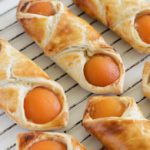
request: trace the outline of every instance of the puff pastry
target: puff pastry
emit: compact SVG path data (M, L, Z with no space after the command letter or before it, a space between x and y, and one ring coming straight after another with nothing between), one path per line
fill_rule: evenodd
M0 108L2 108L10 118L14 120L16 123L22 127L27 128L31 130L51 130L60 128L65 127L68 121L68 108L65 95L62 87L56 82L49 78L50 77L35 64L25 56L15 49L7 42L3 40L0 40L0 94ZM51 90L52 91L56 94L59 100L62 107L61 111L55 118L48 122L47 123L39 124L33 122L26 117L24 109L24 100L27 94L32 90L38 87L44 87Z
M126 41L139 52L144 53L150 53L150 43L147 43L142 40L141 37L137 31L135 22L138 17L145 14L150 14L150 2L146 0L74 0L74 2L88 14L93 17L100 21L101 21L107 26L110 28ZM150 31L145 31L148 32Z
M146 62L144 66L142 78L142 84L144 96L146 96L149 100L150 98L150 62Z
M72 14L63 4L63 3L57 0L21 0L21 1L18 7L17 14L18 19L21 23L25 30L39 46L43 49L45 54L53 60L65 71L76 81L80 84L80 86L89 91L95 93L101 94L110 93L114 93L118 94L123 91L123 87L124 69L122 61L119 54L116 53L104 40L101 35L98 34L88 23ZM97 55L104 55L108 56L115 61L119 69L119 77L112 83L106 86L100 86L94 85L87 81L84 72L84 67L86 63L91 57ZM42 2L46 2L50 5L44 10L50 11L48 15L46 12L43 16L39 6L39 11L37 14L34 8L37 4ZM46 7L45 5L41 7Z
M86 150L86 148L81 144L73 137L69 135L61 133L50 133L34 132L31 132L27 133L23 133L18 135L17 140L17 150L28 150L32 145L41 141L50 140L51 140L55 141L60 142L66 145L66 150Z
M96 96L92 98L91 98L88 103L86 109L83 120L83 126L93 135L105 146L107 150L149 150L150 148L150 121L144 118L137 105L134 99L129 97L104 97ZM98 104L98 102L102 102L104 100L108 100L108 105L103 105L103 110L105 110L104 114L111 110L112 111L111 109L113 105L109 103L110 100L113 100L122 104L126 107L125 108L121 115L118 117L111 115L113 116L103 117L99 117L95 118L92 116L92 112L97 111L97 112L100 110L94 110L95 108L93 104ZM112 110L115 111L121 107L118 105L119 107L114 107L116 108Z

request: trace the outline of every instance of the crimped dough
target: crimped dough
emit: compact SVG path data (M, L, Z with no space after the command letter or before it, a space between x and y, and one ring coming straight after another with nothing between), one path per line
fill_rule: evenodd
M150 99L150 62L146 62L144 66L142 80L142 85L143 89L142 87L144 95L145 96L149 99Z
M25 56L11 46L10 44L3 40L0 40L0 108L2 108L7 114L11 119L13 119L16 123L22 127L27 128L31 130L51 130L60 128L65 127L68 121L68 106L66 101L66 97L64 93L63 88L56 82L50 79L48 75L41 69L35 64L31 61ZM46 87L52 90L58 97L62 106L62 110L58 116L51 121L45 124L36 124L28 120L25 115L24 108L24 99L27 93L33 89L33 88L41 86L42 87Z
M46 55L50 57L53 60L65 71L76 81L80 84L80 86L89 91L97 94L114 93L118 94L122 93L123 89L124 69L122 61L120 55L115 52L104 40L101 35L96 32L93 27L91 27L88 23L72 14L59 0L21 0L21 1L18 7L17 14L18 19L21 23L25 30L36 42L44 51ZM89 83L86 79L84 75L84 66L88 59L95 54L104 54L108 55L113 58L118 65L120 70L120 78L112 84L105 87L101 87L95 86ZM50 16L46 16L35 14L28 13L29 8L34 4L40 2L50 2L52 9L54 15Z
M31 132L27 133L23 133L18 135L17 140L17 150L28 150L29 147L33 144L40 141L47 140L54 140L60 142L61 142L66 145L67 149L68 150L86 150L86 148L81 144L73 137L69 135L61 133L50 133L34 132Z
M150 13L150 1L148 0L74 0L74 2L88 14L92 16L98 20L103 22L104 24L110 28L125 40L140 53L150 53L150 44L143 42L138 33L135 27L135 21L136 17L142 14L145 14Z
M100 101L104 98L108 98L107 97L103 97L97 96L98 97L94 97L90 100L89 101L87 106L86 109L83 120L83 126L100 141L104 144L108 150L149 150L150 148L150 121L144 118L136 103L134 99L130 97L110 97L125 104L126 108L124 112L121 117L107 117L103 118L93 119L90 116L90 112L89 106L95 101Z

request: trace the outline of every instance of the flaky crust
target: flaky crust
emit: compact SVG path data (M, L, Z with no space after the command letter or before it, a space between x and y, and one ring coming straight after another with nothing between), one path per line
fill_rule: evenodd
M61 133L50 133L34 132L31 132L27 133L23 133L18 135L17 138L17 150L28 150L29 147L33 144L40 141L47 140L54 140L60 142L61 142L66 145L67 149L68 150L86 150L86 148L81 144L73 137L69 135Z
M59 0L21 0L21 1L18 7L17 14L18 19L21 23L25 30L36 42L44 51L46 55L50 57L65 71L76 81L80 84L80 86L89 91L95 93L99 94L112 93L120 94L123 90L124 67L121 59L120 55L115 52L104 40L101 35L97 33L95 29L88 24L88 23L72 14ZM84 66L88 59L95 54L103 54L108 55L113 58L118 65L120 70L120 78L112 84L105 87L101 87L95 86L89 83L86 79L84 75ZM46 1L51 4L51 11L53 11L53 15L49 17L35 14L27 13L29 8L34 4L40 2L44 2Z
M12 119L19 125L22 127L27 128L31 130L51 130L60 128L65 127L68 121L68 108L65 95L62 87L57 83L51 79L49 77L44 71L25 56L15 49L7 42L3 40L0 40L0 108L1 108L6 112L8 116ZM24 108L24 99L27 93L36 87L44 87L48 88L54 92L58 97L62 106L62 110L58 116L51 121L45 124L36 124L27 119L25 115Z
M96 96L98 97L93 97L88 103L84 116L83 121L83 126L93 135L106 146L108 150L149 150L150 148L150 121L144 118L139 109L136 103L133 98L127 97L112 97L112 98L122 102L126 105L126 108L124 112L121 117L107 117L103 118L93 119L90 116L90 105L95 101L99 101L106 97L102 97Z
M149 99L150 99L150 62L146 62L144 65L143 73L142 78L142 87L144 95L145 96Z
M125 40L140 53L150 53L150 44L143 42L138 33L135 27L135 18L144 13L150 13L150 2L146 0L74 0L74 2L88 14L102 22L107 26L110 28Z

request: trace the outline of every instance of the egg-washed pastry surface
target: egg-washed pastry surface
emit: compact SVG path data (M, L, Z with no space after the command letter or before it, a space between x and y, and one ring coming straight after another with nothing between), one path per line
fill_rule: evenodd
M122 61L119 54L116 53L104 40L100 34L96 32L94 28L90 26L87 22L74 15L64 6L62 2L55 0L21 0L17 12L17 17L27 33L28 33L44 51L44 53L57 63L61 68L65 71L76 81L80 84L80 86L89 91L95 93L103 94L106 93L114 93L118 94L123 91L123 87L124 69Z
M12 119L19 125L24 128L27 128L31 130L51 130L61 128L67 125L68 119L68 108L65 95L62 87L56 82L49 78L49 77L44 71L25 56L15 49L7 42L3 40L0 40L0 108L4 110L8 116Z
M150 99L150 62L146 62L144 65L142 79L142 87L144 95L145 96L149 99Z
M50 133L34 132L30 132L28 133L22 133L17 136L17 142L16 147L17 145L17 150L86 150L86 149L83 145L78 142L78 140L71 136L66 134L60 133Z
M134 99L130 97L107 97L96 96L90 98L87 105L83 119L83 126L105 146L104 150L105 149L110 150L149 150L150 148L150 121L144 118L136 103Z
M96 19L101 21L107 26L110 28L125 40L133 47L139 52L144 53L150 53L150 1L148 0L74 0L74 2L88 14Z

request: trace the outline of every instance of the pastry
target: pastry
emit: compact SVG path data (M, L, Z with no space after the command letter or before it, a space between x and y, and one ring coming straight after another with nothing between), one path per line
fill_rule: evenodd
M86 150L86 148L81 144L73 137L69 135L61 133L50 133L34 132L31 132L27 133L23 133L18 135L17 140L17 150L42 150L40 149L47 150Z
M32 130L51 130L61 128L67 125L68 119L68 108L65 95L62 87L56 82L51 79L44 71L25 56L15 49L7 42L3 40L0 40L0 98L0 108L4 110L8 116L12 119L19 125L24 128Z
M134 48L139 52L142 53L150 53L150 5L150 1L146 0L96 0L74 0L74 2L88 14L92 16L98 20L103 22L104 24L110 28L126 41Z
M145 96L149 99L150 99L150 62L146 62L144 66L142 78L142 87L144 95Z
M89 91L95 93L103 94L108 93L114 93L119 94L123 91L123 87L124 69L122 61L119 54L116 53L104 40L100 34L96 32L94 28L92 27L86 22L80 18L74 15L65 7L63 3L57 0L21 0L17 10L17 17L20 22L25 30L39 46L43 49L44 53L54 61L66 72L77 82L78 82L80 86Z
M106 97L97 96L90 98L90 99L86 108L86 109L83 120L83 126L93 135L105 146L107 150L149 150L150 148L150 121L146 119L145 119L138 107L134 99L130 97Z

